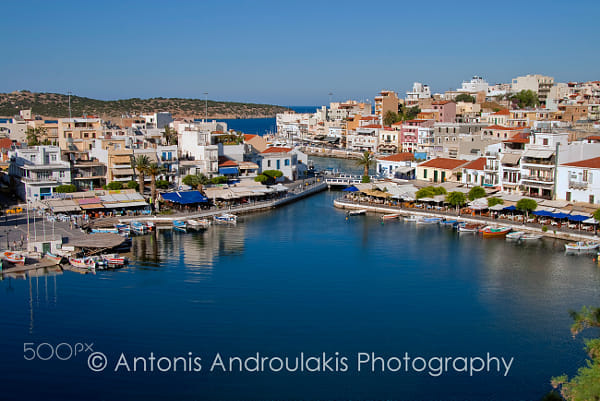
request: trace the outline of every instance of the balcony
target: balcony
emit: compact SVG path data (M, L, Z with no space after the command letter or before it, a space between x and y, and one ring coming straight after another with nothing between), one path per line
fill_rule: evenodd
M553 177L544 176L528 175L522 175L521 178L524 181L531 181L545 183L553 183L554 181Z
M588 182L581 181L569 180L568 187L569 185L569 189L582 190L584 190L588 188Z

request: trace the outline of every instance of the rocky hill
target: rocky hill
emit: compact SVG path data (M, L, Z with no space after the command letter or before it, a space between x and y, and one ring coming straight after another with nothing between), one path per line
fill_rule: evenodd
M126 115L134 115L159 111L168 111L176 118L203 118L205 114L205 99L167 98L162 97L146 99L135 98L105 101L71 95L71 116L94 115L99 116L105 119L116 118ZM32 109L32 114L48 117L69 117L68 99L67 95L52 93L35 93L24 90L10 93L0 93L0 116L12 116L18 114L19 110ZM208 118L262 118L273 117L278 113L289 111L285 107L273 105L214 101L208 100Z

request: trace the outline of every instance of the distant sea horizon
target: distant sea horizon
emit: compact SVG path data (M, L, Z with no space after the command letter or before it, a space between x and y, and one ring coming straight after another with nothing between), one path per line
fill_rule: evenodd
M276 133L276 118L251 118L249 119L217 119L217 121L222 121L227 123L227 128L242 132L241 133L258 135L262 136L271 132ZM321 106L283 106L288 107L298 113L314 113Z

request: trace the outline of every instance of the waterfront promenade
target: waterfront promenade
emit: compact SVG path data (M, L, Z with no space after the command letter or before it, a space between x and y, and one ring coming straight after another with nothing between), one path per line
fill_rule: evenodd
M506 226L510 227L515 231L524 231L534 233L541 234L547 237L570 241L589 240L596 241L600 238L592 233L568 229L553 227L549 227L547 232L543 232L541 224L533 223L517 223L513 221L476 215L468 215L462 214L458 216L455 209L441 210L413 208L408 208L399 206L380 204L369 202L360 202L345 198L342 198L334 200L334 206L341 209L358 210L362 209L372 212L385 214L402 213L400 214L430 217L451 218L470 223L482 223L497 226Z

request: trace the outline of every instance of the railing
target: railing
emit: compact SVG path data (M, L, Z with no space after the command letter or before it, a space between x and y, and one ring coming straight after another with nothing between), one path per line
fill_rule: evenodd
M541 182L550 183L554 182L554 179L551 177L544 177L532 175L522 175L521 178L522 180L533 181L537 181Z
M572 181L570 180L568 184L570 190L571 189L587 189L588 187L588 182L580 181Z

